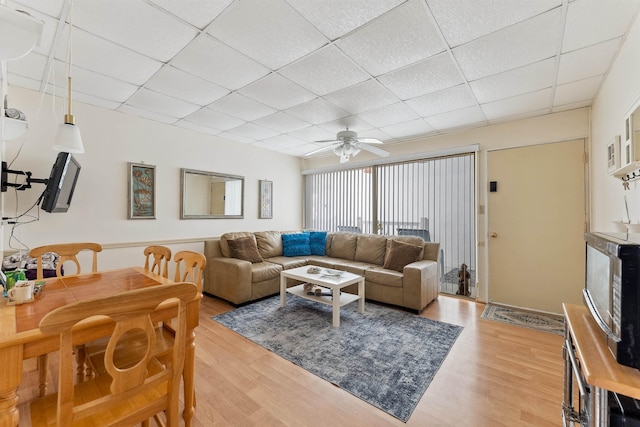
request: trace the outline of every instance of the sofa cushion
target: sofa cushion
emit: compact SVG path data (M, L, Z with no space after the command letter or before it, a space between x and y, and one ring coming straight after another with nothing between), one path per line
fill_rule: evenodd
M422 252L423 248L422 246L418 246L411 244L398 241L392 239L390 242L389 248L386 253L383 268L401 272L406 265L418 260Z
M310 245L310 250L312 255L318 255L323 256L326 254L327 236L327 231L309 231Z
M387 237L381 235L369 234L363 234L357 236L357 244L354 260L379 265L383 265L386 251Z
M255 232L254 234L256 239L257 245L258 250L263 258L268 258L278 256L282 256L283 250L281 232L277 231L265 231L263 232Z
M282 234L283 255L287 257L294 256L300 256L311 255L310 247L309 242L309 234L304 232L296 233Z
M280 265L268 262L264 262L260 263L252 264L251 269L251 279L252 283L255 283L273 279L280 276L280 272L284 269Z
M278 256L276 257L272 257L265 260L272 263L278 264L282 266L284 270L295 268L307 265L307 257L292 257Z
M228 242L229 240L233 240L239 238L250 236L255 236L250 232L231 232L223 234L220 238L220 248L221 254L225 257L232 257L229 249Z
M404 243L412 244L413 245L420 246L424 248L425 242L421 237L415 236L390 236L387 240L387 252L392 240ZM420 255L419 259L423 259L424 251Z
M332 235L330 250L328 255L335 258L340 258L350 260L354 260L355 253L358 235L354 233L340 233L340 232Z
M403 287L403 274L397 271L393 270L389 270L378 267L369 269L364 272L365 281L381 285L400 288Z
M227 241L231 256L235 258L248 261L252 263L259 263L264 261L258 250L255 237L253 236L247 236L245 237L239 238Z

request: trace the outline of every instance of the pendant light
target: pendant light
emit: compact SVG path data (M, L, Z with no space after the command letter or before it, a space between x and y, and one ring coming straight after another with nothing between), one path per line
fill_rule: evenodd
M72 37L73 23L72 18L73 0L70 0L69 17L69 32L66 63L67 71L67 83L68 87L67 98L67 112L64 117L64 123L59 126L57 135L53 145L53 149L58 151L72 153L84 153L84 148L79 128L75 124L75 120L72 114L72 78L71 74L72 58Z

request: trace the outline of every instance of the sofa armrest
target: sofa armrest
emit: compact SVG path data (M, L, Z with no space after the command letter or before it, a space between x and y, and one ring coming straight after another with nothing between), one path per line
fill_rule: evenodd
M220 257L207 259L207 274L205 275L204 292L214 295L236 304L240 304L250 300L251 296L252 282L252 275L251 262L234 258Z
M437 260L424 260L424 259L406 265L403 270L403 306L420 311L432 301L438 297L439 291L439 272Z

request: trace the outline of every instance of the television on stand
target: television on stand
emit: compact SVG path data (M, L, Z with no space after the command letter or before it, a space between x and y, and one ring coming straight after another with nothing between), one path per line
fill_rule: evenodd
M41 208L45 211L51 213L66 212L69 208L81 168L80 164L70 153L60 152L57 157L52 169L45 189L42 196Z

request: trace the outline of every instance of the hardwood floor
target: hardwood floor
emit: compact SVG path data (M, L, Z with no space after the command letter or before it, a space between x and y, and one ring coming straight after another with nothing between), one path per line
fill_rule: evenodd
M561 426L562 378L562 337L479 318L485 305L459 298L442 295L423 311L422 316L464 326L464 330L456 342L407 423L406 426ZM193 426L404 426L402 422L240 336L209 318L213 315L232 310L232 306L218 299L205 296L201 308L200 325L197 330L196 347L196 377L197 407ZM20 401L25 402L34 386L30 379L21 390ZM23 402L20 407L22 415L28 412L28 407Z

